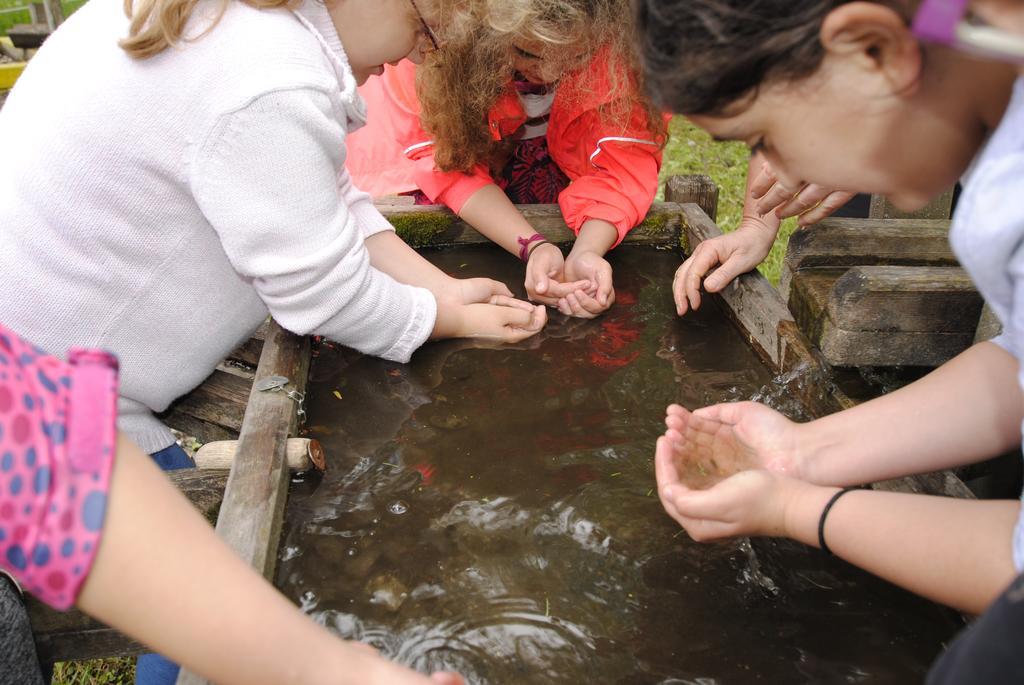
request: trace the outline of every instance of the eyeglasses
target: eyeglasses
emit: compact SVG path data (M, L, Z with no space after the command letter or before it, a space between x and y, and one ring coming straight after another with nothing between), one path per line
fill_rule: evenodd
M427 23L417 5L415 0L409 0L420 22L424 33L429 40L432 46L432 50L436 51L440 49L440 42L436 34Z
M969 16L968 7L970 0L923 0L913 20L912 31L918 38L993 59L1024 65L1024 37L1020 36L986 25L974 15Z

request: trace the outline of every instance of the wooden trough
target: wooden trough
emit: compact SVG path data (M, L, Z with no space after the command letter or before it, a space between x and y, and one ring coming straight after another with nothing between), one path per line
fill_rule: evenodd
M949 221L913 219L827 219L817 225L794 233L791 239L780 284L799 325L831 365L847 367L868 366L938 366L972 345L984 302L966 273L960 268L948 245Z
M289 478L286 458L289 437L297 435L297 404L282 392L259 392L260 382L274 375L290 379L286 388L304 393L310 360L310 340L292 335L271 322L226 362L200 388L178 402L163 418L171 425L197 435L202 441L231 439L238 433L237 456L230 470L193 470L169 474L171 479L208 518L216 518L217 533L269 580L273 577ZM798 384L799 400L808 417L823 416L852 403L830 383L829 366L799 328L780 294L756 271L743 276L719 296L724 309L762 360L777 374L801 374L809 381ZM713 221L718 193L708 177L678 177L666 184L666 202L655 204L645 221L627 237L627 243L686 250L721 233ZM59 614L32 600L30 611L40 657L48 662L131 655L145 651L141 645L77 612ZM379 206L407 241L416 246L443 246L487 242L478 233L443 208L384 204ZM908 478L877 485L882 488L970 497L964 485L949 473L930 477ZM562 220L557 206L520 207L532 226L556 242L568 243L573 236ZM183 672L177 681L182 685L206 682L195 675Z

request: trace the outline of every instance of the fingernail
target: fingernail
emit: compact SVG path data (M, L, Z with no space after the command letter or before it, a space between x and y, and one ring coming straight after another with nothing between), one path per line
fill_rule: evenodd
M670 486L666 486L663 490L664 496L668 499L672 499L675 493L674 487Z

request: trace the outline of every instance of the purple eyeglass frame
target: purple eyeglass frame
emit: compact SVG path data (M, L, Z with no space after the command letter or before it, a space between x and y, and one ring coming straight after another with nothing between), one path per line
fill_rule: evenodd
M1006 62L1024 64L1024 37L991 27L964 21L970 0L922 0L912 23L912 33L920 39Z

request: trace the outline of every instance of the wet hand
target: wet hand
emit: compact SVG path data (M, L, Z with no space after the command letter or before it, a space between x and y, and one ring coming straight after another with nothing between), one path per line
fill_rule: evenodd
M444 325L451 333L445 337L467 338L505 342L518 342L538 333L545 325L547 318L545 306L526 303L504 295L491 296L488 303L476 303L460 306L453 315L453 321ZM439 319L441 314L439 306Z
M532 301L554 307L558 305L559 300L578 290L584 290L592 286L588 280L566 282L565 263L561 250L556 245L545 243L534 248L527 263L525 285L528 297Z
M686 530L692 539L699 542L748 535L783 536L788 535L787 513L802 488L816 487L766 470L749 470L738 473L705 490L692 489L680 480L667 438L663 437L658 440L655 463L659 497L665 511Z
M744 470L765 469L799 478L797 425L778 412L756 401L720 404L691 411L678 405L671 405L666 409L664 448L671 450L675 474L690 488L703 489Z
M754 217L744 217L739 227L734 231L702 242L676 271L673 282L673 293L678 315L682 316L691 309L698 309L701 303L701 287L710 292L718 292L740 275L753 269L764 260L773 245L776 232L761 220Z
M557 306L560 312L567 315L582 318L593 318L601 314L611 307L615 300L612 266L599 253L589 250L577 251L573 250L565 262L565 275L568 280L586 281L590 284L588 288L577 288L558 300Z
M798 225L803 226L814 224L829 216L849 201L855 194L824 188L815 184L805 184L799 187L788 187L779 180L770 164L764 163L761 172L751 185L751 196L758 201L755 208L758 213L763 216L773 212L779 220L798 215Z
M452 279L449 290L454 301L460 304L482 303L488 302L492 296L502 295L512 298L512 292L504 283L487 278L467 278L465 279ZM521 303L531 308L529 303Z

